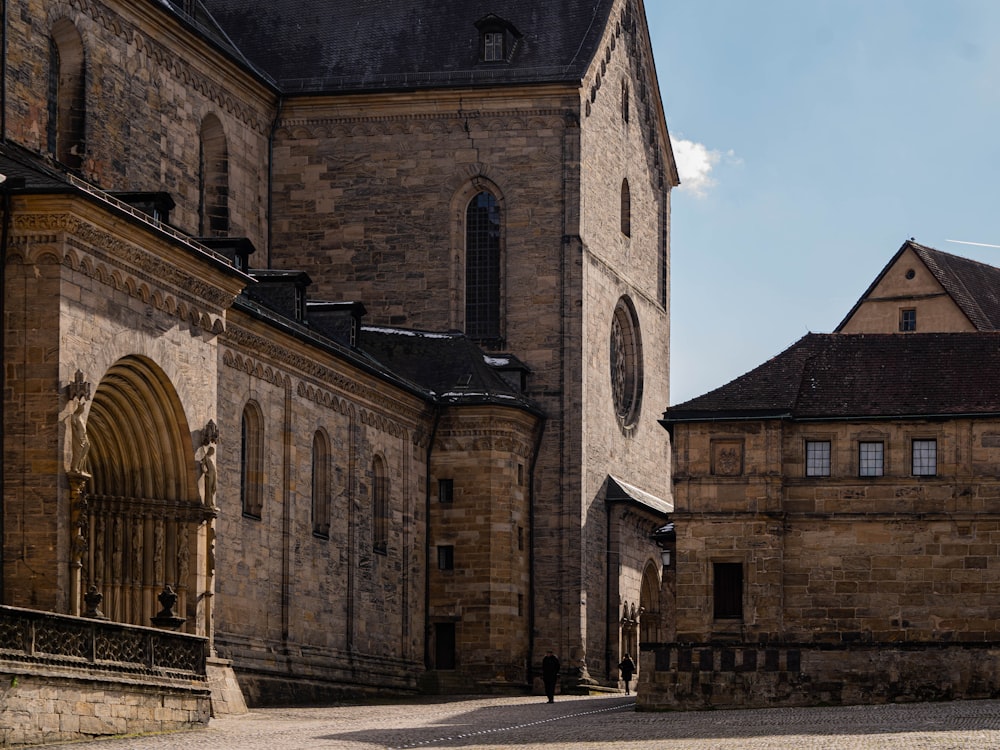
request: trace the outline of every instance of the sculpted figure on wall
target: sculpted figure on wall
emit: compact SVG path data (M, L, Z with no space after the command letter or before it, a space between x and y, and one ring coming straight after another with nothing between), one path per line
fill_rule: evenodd
M71 471L81 474L84 470L85 463L90 447L90 443L83 417L85 403L81 398L71 418L72 446Z

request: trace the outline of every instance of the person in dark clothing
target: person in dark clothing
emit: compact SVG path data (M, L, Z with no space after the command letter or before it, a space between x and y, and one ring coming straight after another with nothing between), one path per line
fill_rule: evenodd
M551 650L548 650L542 661L542 675L546 693L549 703L554 702L554 696L556 684L560 668L560 661Z
M624 682L626 696L630 694L630 682L636 670L636 666L629 654L626 654L624 658L618 665Z

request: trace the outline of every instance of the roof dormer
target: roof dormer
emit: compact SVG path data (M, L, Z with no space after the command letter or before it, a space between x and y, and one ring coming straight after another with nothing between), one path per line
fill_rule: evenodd
M523 35L511 23L493 14L489 14L475 23L479 33L478 61L488 63L505 63L510 62Z

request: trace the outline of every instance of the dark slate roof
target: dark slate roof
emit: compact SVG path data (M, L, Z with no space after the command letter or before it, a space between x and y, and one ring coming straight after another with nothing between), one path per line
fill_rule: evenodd
M614 0L426 0L422 2L388 2L384 0L201 0L230 41L255 65L287 91L402 89L432 86L453 86L552 81L579 82L597 47ZM479 30L475 24L492 14L507 23L518 43L507 63L479 62Z
M940 251L909 240L904 243L835 330L840 331L877 286L885 275L904 252L911 249L924 264L978 331L1000 331L1000 269L986 264Z
M487 355L472 341L462 333L437 333L419 330L369 326L363 326L356 346L369 356L400 376L429 390L442 403L480 403L499 404L525 409L541 415L541 410L506 382L487 361Z
M808 334L779 355L720 388L666 410L662 422L667 425L679 422L725 419L781 418L807 420L953 416L980 414L1000 414L1000 380L993 375L1000 370L1000 333L916 333L908 334Z

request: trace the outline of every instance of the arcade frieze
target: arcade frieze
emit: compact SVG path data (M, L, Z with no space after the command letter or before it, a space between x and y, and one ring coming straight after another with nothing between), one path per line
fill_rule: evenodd
M566 114L564 110L550 109L514 110L493 112L467 111L448 113L422 113L368 117L289 118L277 131L276 136L295 139L365 137L402 135L453 134L467 132L468 123L470 119L483 120L486 124L485 129L496 132L535 132L545 130L558 130L566 125Z
M132 24L125 22L120 14L110 10L95 0L70 0L71 5L90 17L96 19L107 32L122 39L150 58L158 69L168 70L190 90L196 91L239 120L245 125L261 135L267 134L271 122L261 113L254 111L228 90L193 68L185 58L174 54Z

